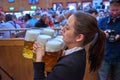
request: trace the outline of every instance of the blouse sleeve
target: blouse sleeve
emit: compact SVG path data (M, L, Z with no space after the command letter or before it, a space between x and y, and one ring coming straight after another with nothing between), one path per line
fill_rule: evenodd
M44 80L45 76L44 77L44 72L45 68L44 70L45 63L43 62L35 62L33 63L34 71L34 80Z

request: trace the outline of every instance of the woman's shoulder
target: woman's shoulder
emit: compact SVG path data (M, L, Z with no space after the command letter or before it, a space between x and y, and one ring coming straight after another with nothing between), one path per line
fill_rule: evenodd
M80 62L83 61L83 62L86 61L86 53L84 49L82 50L77 51L65 56L61 57L58 63L65 63L66 64L67 63L71 65L73 63L74 64L75 62L75 64Z

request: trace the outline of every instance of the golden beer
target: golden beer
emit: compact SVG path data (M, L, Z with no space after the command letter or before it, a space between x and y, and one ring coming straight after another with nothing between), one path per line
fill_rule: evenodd
M24 58L31 59L33 59L33 43L35 42L31 41L25 41L24 43L24 47L23 54Z
M43 56L43 60L45 63L45 71L47 72L51 72L51 71L53 67L56 63L61 54L62 51L57 51L59 52L46 52L44 58Z

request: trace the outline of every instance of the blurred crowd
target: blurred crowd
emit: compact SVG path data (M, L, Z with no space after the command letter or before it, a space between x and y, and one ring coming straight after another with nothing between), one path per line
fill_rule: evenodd
M79 7L75 9L71 9L68 7L64 8L62 5L58 5L56 8L56 9L51 8L43 9L39 7L34 11L36 12L32 14L32 15L28 13L24 15L17 17L16 16L13 12L13 14L7 14L1 11L0 14L0 29L2 29L7 28L7 29L11 28L15 29L13 28L39 28L43 27L41 28L50 27L59 27L59 26L61 27L65 25L70 15L79 10L79 11L83 11L84 12L89 13L95 17L96 17L97 21L98 20L103 17L108 16L109 12L107 9L104 8L106 7L101 1L100 5L97 5L97 3L94 7L91 3L87 5L87 6L83 8L83 5L79 4L78 6ZM6 38L11 37L7 35L10 32L6 33L6 36L3 38ZM107 6L108 8L110 7L108 6ZM0 34L1 36L1 32Z

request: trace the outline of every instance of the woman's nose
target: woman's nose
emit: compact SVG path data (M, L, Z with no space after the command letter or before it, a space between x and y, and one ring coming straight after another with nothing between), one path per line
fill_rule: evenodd
M61 29L62 33L65 32L65 28L63 26Z

